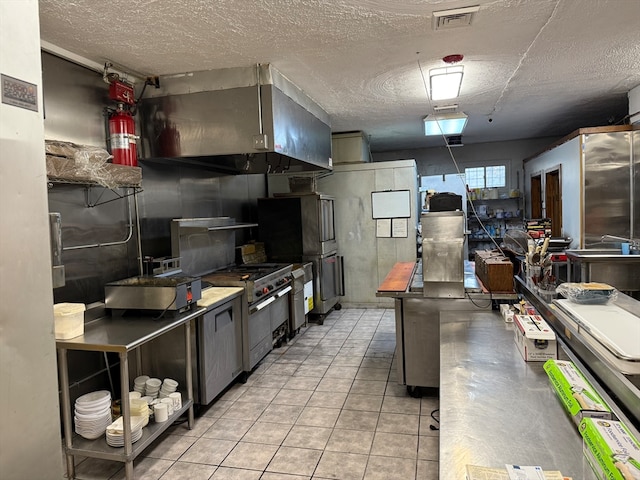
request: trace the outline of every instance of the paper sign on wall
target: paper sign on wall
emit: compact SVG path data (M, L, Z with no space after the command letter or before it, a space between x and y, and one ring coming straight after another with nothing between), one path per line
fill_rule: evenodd
M393 218L391 221L391 236L395 238L404 238L408 237L408 218Z
M391 238L391 219L387 218L388 219L380 219L376 220L376 237L381 238Z

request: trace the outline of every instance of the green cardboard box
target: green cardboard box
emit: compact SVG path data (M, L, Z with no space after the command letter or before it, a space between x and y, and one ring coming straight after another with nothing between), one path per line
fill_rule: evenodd
M578 427L584 441L584 454L597 477L601 480L628 480L640 478L640 445L636 439L623 423L611 420L583 418Z
M583 417L587 417L614 420L615 416L611 411L609 407L579 370L572 362L560 360L554 360L552 359L545 362L543 366L556 393L564 407L569 413L577 426Z

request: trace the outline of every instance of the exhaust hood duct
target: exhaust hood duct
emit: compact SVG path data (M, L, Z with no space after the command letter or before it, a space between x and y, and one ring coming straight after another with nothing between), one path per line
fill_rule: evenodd
M312 100L268 63L254 66L215 70L160 77L160 88L150 91L140 104L141 160L187 164L230 174L283 173L332 170L329 116Z

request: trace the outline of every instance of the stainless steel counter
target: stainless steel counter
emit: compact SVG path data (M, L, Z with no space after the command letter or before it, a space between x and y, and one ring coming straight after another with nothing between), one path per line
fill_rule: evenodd
M612 356L607 354L604 348L597 348L597 341L584 329L579 326L574 319L564 312L554 303L548 303L543 299L520 278L516 277L517 288L545 319L558 336L587 368L589 375L593 375L612 397L616 398L615 407L615 414L626 423L640 429L640 377L623 375L618 368L612 361ZM634 313L638 311L638 301L620 293L614 303L629 312Z
M404 291L378 291L377 296L394 298L396 327L396 343L398 382L408 387L409 392L413 394L417 387L438 388L440 383L440 331L441 315L445 312L455 311L465 316L472 312L491 310L494 301L503 300L516 301L517 293L483 293L475 275L474 267L471 262L465 261L465 298L441 298L425 297L423 292L422 263L419 261L409 282L409 287Z
M568 271L569 277L568 282L606 282L621 291L640 291L640 255L622 255L620 249L581 249L579 250L565 250L570 267Z
M205 312L206 308L201 307L184 314L174 316L168 315L160 319L156 319L152 316L143 316L103 317L86 324L84 335L66 340L56 340L56 345L58 349L62 348L72 350L111 352L128 352L153 339L188 322Z
M524 363L513 340L512 324L505 323L497 312L470 313L442 312L440 316L440 360L441 366L440 389L440 480L459 480L465 477L465 465L473 464L499 468L507 463L526 465L540 465L546 470L560 470L564 475L583 480L596 480L582 452L582 440L576 426L565 412L554 392L540 363ZM567 358L561 349L560 357Z

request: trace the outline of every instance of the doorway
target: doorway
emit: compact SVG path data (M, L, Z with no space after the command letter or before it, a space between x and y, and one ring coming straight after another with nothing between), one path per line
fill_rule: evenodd
M542 178L540 174L531 177L531 219L538 219L543 218L542 211Z
M552 233L552 237L562 237L562 207L560 175L560 165L558 168L545 173L545 202L546 218L551 219Z

